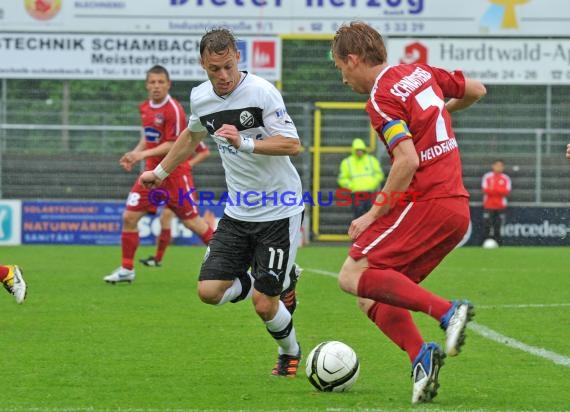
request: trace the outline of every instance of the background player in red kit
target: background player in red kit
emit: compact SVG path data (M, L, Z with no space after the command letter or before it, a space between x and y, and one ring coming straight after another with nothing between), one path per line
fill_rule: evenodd
M153 170L168 152L186 124L186 114L180 103L169 95L171 83L168 71L163 67L157 65L148 70L145 84L150 98L139 105L143 134L136 148L120 157L120 165L129 172L138 161L145 159L145 170ZM156 210L160 190L154 189L153 193L139 183L137 178L128 196L123 217L123 225L121 238L122 256L121 266L103 279L107 282L114 283L126 281L131 282L135 279L134 256L139 244L138 222L147 212ZM185 226L200 236L204 243L208 244L212 236L212 229L199 215L196 206L187 201L178 199L180 192L186 193L194 186L189 178L190 172L187 162L182 162L160 186L168 192L167 206L178 216Z
M486 94L485 88L480 82L468 79L460 71L452 72L422 64L403 64L389 67L383 39L375 29L362 22L353 22L338 29L332 43L334 63L341 73L343 82L356 92L370 95L366 108L373 126L390 154L392 165L383 190L387 194L405 191L419 193L415 201L401 202L382 202L382 206L373 205L371 210L351 223L349 233L354 242L339 275L339 285L344 291L359 297L359 306L384 334L407 353L412 363L413 403L430 401L437 393L439 372L445 354L438 344L425 342L413 320L410 311L423 312L439 322L446 335L445 352L451 356L457 355L464 340L466 324L473 315L473 306L467 301L449 301L430 292L418 285L463 238L469 223L468 194L463 185L459 152L451 124L450 112L468 107Z
M161 231L158 237L156 250L156 254L145 259L140 259L140 262L146 266L153 267L160 267L163 258L167 248L171 241L171 222L175 215L173 211L168 207L164 207L161 212L160 217L160 221ZM190 187L195 187L193 179L193 167L199 163L207 159L210 155L210 151L204 142L200 142L194 151L194 155L191 155L188 159L189 175L188 175ZM208 223L212 228L214 221L211 225L208 221ZM204 219L206 220L206 215L204 215Z
M501 224L504 223L507 206L507 197L510 193L512 188L510 177L504 173L505 166L503 161L498 159L493 162L492 166L492 170L484 174L481 185L484 197L483 198L484 239L492 239L496 241L499 246L502 242L500 231Z

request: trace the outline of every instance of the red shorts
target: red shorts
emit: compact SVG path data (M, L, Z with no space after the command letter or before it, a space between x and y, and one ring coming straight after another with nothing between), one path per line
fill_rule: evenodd
M172 175L163 181L159 188L152 189L148 189L138 183L138 178L132 187L126 202L126 209L130 211L142 211L155 214L158 206L166 206L172 210L180 220L185 220L200 216L196 204L197 204L194 192L190 195L193 201L192 203L185 195L194 188L191 176L183 175Z
M464 197L433 199L420 202L413 202L402 205L398 204L385 215L379 218L360 235L352 245L349 254L353 259L358 260L366 257L370 267L392 269L404 274L417 283L421 282L463 238L468 228L470 220L469 203L468 198Z

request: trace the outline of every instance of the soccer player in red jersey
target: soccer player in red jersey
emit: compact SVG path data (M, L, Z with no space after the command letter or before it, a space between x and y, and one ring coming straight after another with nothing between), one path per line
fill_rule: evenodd
M157 204L165 204L176 214L186 227L196 233L205 244L209 243L213 233L212 229L199 215L195 202L190 202L182 196L190 191L193 187L190 177L188 162L182 162L162 183L159 189L147 189L136 180L127 198L125 211L123 215L123 225L121 238L122 256L121 266L103 279L108 283L131 282L135 279L134 256L139 244L138 222L145 214L156 210ZM153 170L168 152L186 125L186 114L181 104L169 95L171 83L168 71L162 66L157 65L148 70L145 84L150 98L139 105L143 133L140 140L134 149L121 157L120 165L129 172L138 161L145 160L145 170Z
M483 195L483 217L484 223L485 239L491 239L495 241L497 245L502 245L502 240L500 230L501 224L504 222L507 208L507 197L510 193L512 188L510 177L504 173L505 166L503 161L499 159L493 162L492 166L492 170L483 175L481 184Z
M157 240L156 254L145 259L140 259L140 262L146 266L153 267L160 267L163 258L167 248L171 241L171 222L175 215L173 211L168 207L164 207L160 215L161 232ZM189 174L188 176L190 187L195 187L192 172L195 165L207 159L210 155L210 149L202 142L200 142L194 151L194 155L192 155L188 158Z
M461 71L451 72L424 64L388 65L385 44L380 34L370 26L362 22L355 21L339 27L331 44L335 66L341 71L343 82L358 93L370 95L366 107L372 125L389 152L392 166L383 189L385 193L415 192L415 197L403 202L378 202L364 215L352 221L348 232L354 242L339 275L339 284L342 290L359 297L359 306L387 337L407 353L412 363L412 403L427 402L437 395L438 373L446 353L451 356L457 355L464 340L466 325L473 315L473 305L465 300L450 301L434 294L419 285L442 260L462 239L469 225L469 196L463 184L460 157L449 113L470 106L486 94L486 89L480 82L466 78ZM434 342L426 343L412 318L410 311L423 312L439 322L446 335L445 352Z

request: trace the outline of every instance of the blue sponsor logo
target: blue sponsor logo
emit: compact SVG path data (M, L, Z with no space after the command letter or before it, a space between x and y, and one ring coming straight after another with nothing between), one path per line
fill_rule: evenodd
M145 127L144 130L145 140L148 142L157 143L160 139L161 135L160 131L157 130L151 127Z
M12 211L11 207L0 205L0 241L8 240L12 238Z

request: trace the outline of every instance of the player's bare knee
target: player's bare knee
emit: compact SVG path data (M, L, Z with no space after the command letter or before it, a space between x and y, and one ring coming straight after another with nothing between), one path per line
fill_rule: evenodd
M137 224L141 217L141 215L129 212L125 212L123 216L123 230L133 231L137 231L138 229Z
M340 288L344 291L351 294L356 294L356 289L353 284L353 278L354 274L352 272L350 267L343 266L339 274L338 279L338 283Z
M257 302L255 305L255 310L258 315L265 321L267 321L271 320L274 316L272 316L272 309L271 305L267 302Z
M269 321L273 319L277 312L279 303L267 296L262 298L258 297L253 299L254 307L256 312L261 319L265 321Z
M198 295L200 299L203 303L214 305L218 304L222 298L225 291L215 287L211 285L204 284L203 282L199 282L197 292L198 290Z
M363 264L359 261L355 261L349 256L341 268L338 278L338 283L340 288L344 291L353 295L357 295L358 283L361 275L363 271Z

